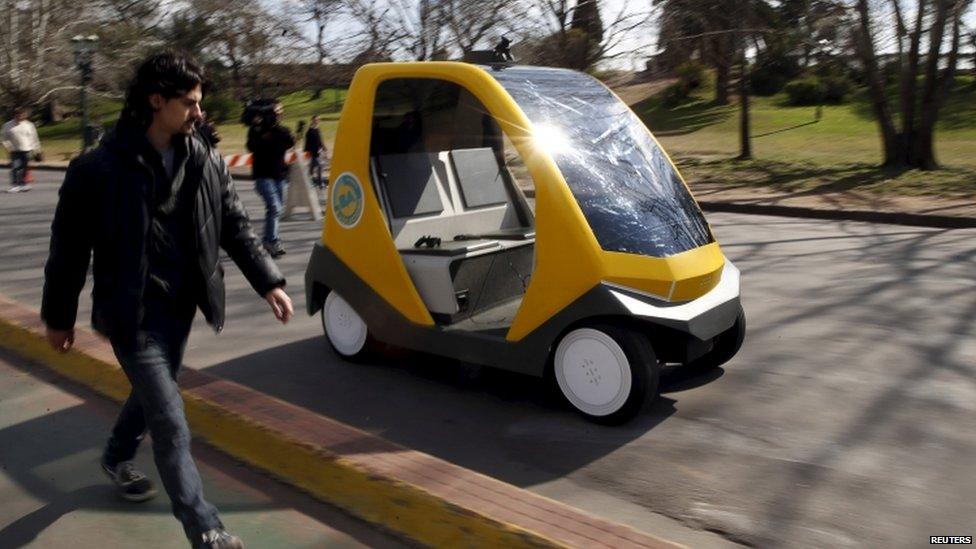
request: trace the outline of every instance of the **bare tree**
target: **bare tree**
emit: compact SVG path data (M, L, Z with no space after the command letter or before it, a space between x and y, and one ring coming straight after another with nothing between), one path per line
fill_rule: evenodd
M406 37L404 27L398 23L400 15L394 10L394 6L387 1L381 0L344 0L346 5L346 12L359 26L360 36L353 46L359 51L353 61L357 64L391 58L398 47L399 41Z
M443 6L441 0L419 0L415 3L408 0L397 0L394 7L399 14L400 31L405 48L414 60L428 60L437 57L445 58L445 40Z
M342 0L303 0L300 8L305 22L313 23L315 30L314 46L316 57L316 64L322 65L329 55L329 51L326 45L326 30L329 24L338 13L342 5Z
M742 60L742 54L748 42L761 36L767 26L760 16L767 12L768 4L763 0L748 0L744 2L733 0L659 0L662 11L659 32L659 46L673 66L697 54L702 61L714 67L716 72L715 103L721 105L729 104L733 68Z
M228 69L235 96L241 99L263 87L257 71L258 66L274 61L280 61L287 57L281 49L283 38L290 34L298 37L289 21L266 10L258 0L197 0L187 6L183 15L207 27L206 43L196 55L212 58Z
M64 86L63 76L57 77L49 70L58 64L62 70L70 69L69 37L77 30L78 14L69 15L67 2L60 0L4 0L0 6L0 98L8 106L33 103L51 88Z
M914 7L915 23L910 26L903 20L904 10L899 0L891 0L896 20L896 33L900 83L898 128L892 106L887 94L887 83L879 66L876 51L876 34L872 20L872 11L867 0L857 0L856 9L859 15L860 29L858 51L865 68L872 105L881 133L885 166L934 169L938 167L934 149L934 132L940 109L944 102L956 71L961 39L961 27L964 14L972 0L918 0ZM928 52L923 58L921 52L923 36L927 42ZM940 67L947 39L949 43L944 67ZM918 77L923 77L922 86L918 89Z
M101 39L101 51L95 58L96 85L103 92L116 97L120 91L120 71L127 68L135 55L132 51L154 43L151 33L154 24L158 22L161 12L144 9L151 4L140 0L101 0L80 4L63 0L0 0L0 105L35 104L78 89L81 84L71 77L66 81L65 75L75 74L70 42L71 36L97 34Z
M299 12L298 17L304 23L311 23L314 28L314 36L311 41L315 55L315 63L320 66L329 58L332 48L335 44L335 38L327 35L329 24L335 20L341 13L343 6L342 0L302 0L298 6ZM318 99L321 95L324 85L320 77L322 73L319 71L312 77L316 87L313 91L313 98Z
M971 31L969 34L969 42L972 47L972 51L971 70L974 76L976 76L976 31Z
M484 41L496 38L511 28L505 24L519 11L519 0L441 0L441 15L449 36L449 44L460 50L462 56L480 47L495 46Z
M602 60L627 55L642 45L625 48L624 43L650 24L650 10L636 12L628 10L628 6L625 2L607 18L600 15L601 4L596 0L543 0L536 4L536 10L529 12L526 18L530 23L530 28L524 32L530 42L535 42L535 47L530 49L531 61L549 65L569 67L585 70ZM586 31L587 26L593 29L596 22L600 23L603 32ZM578 8L586 13L580 15L574 27L574 14ZM544 30L541 37L535 28Z

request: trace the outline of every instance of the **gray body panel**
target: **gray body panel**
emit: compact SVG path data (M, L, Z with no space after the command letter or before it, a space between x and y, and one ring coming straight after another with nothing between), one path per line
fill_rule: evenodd
M633 319L650 333L656 324L688 333L719 333L732 326L740 306L737 290L733 298L690 319L663 319L635 315L619 297L621 289L602 284L591 289L520 341L512 342L505 340L505 330L488 330L466 329L459 326L424 326L409 321L356 275L330 250L319 242L314 247L306 273L306 287L307 311L311 316L319 310L328 291L336 291L353 307L366 323L372 336L382 342L410 349L449 357L464 361L540 377L544 375L551 348L568 328L589 319ZM649 299L634 293L631 298Z

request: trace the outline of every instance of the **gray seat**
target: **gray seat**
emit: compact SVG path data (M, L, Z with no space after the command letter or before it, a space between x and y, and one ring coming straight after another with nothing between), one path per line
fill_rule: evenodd
M513 188L506 171L491 148L384 155L374 158L378 194L388 217L391 233L408 272L428 310L437 317L439 323L447 324L521 295L532 266L535 231L531 224L531 211ZM419 248L416 243L428 236L440 239L440 246Z
M386 155L378 157L377 161L380 175L383 179L386 194L393 217L400 218L437 214L444 210L437 187L437 179L428 153L408 153L406 154ZM388 183L389 178L396 178L393 184Z
M450 155L465 206L470 209L504 204L510 201L505 185L498 160L493 150L489 148L480 148L476 149L463 149L451 151Z

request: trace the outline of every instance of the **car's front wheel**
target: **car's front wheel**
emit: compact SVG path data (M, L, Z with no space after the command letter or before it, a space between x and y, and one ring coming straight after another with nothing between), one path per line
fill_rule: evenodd
M570 330L559 342L553 355L553 373L562 395L580 413L592 421L608 424L618 424L633 418L642 408L646 401L656 399L658 386L659 366L648 338L637 332L610 324L601 324Z

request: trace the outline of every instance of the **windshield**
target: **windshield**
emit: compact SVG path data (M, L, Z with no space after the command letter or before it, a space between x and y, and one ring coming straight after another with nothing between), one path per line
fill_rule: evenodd
M552 155L603 250L664 257L680 253L710 243L712 239L707 223L671 163L635 114L595 78L575 71L534 67L511 67L491 72L518 104L532 123L535 136Z

